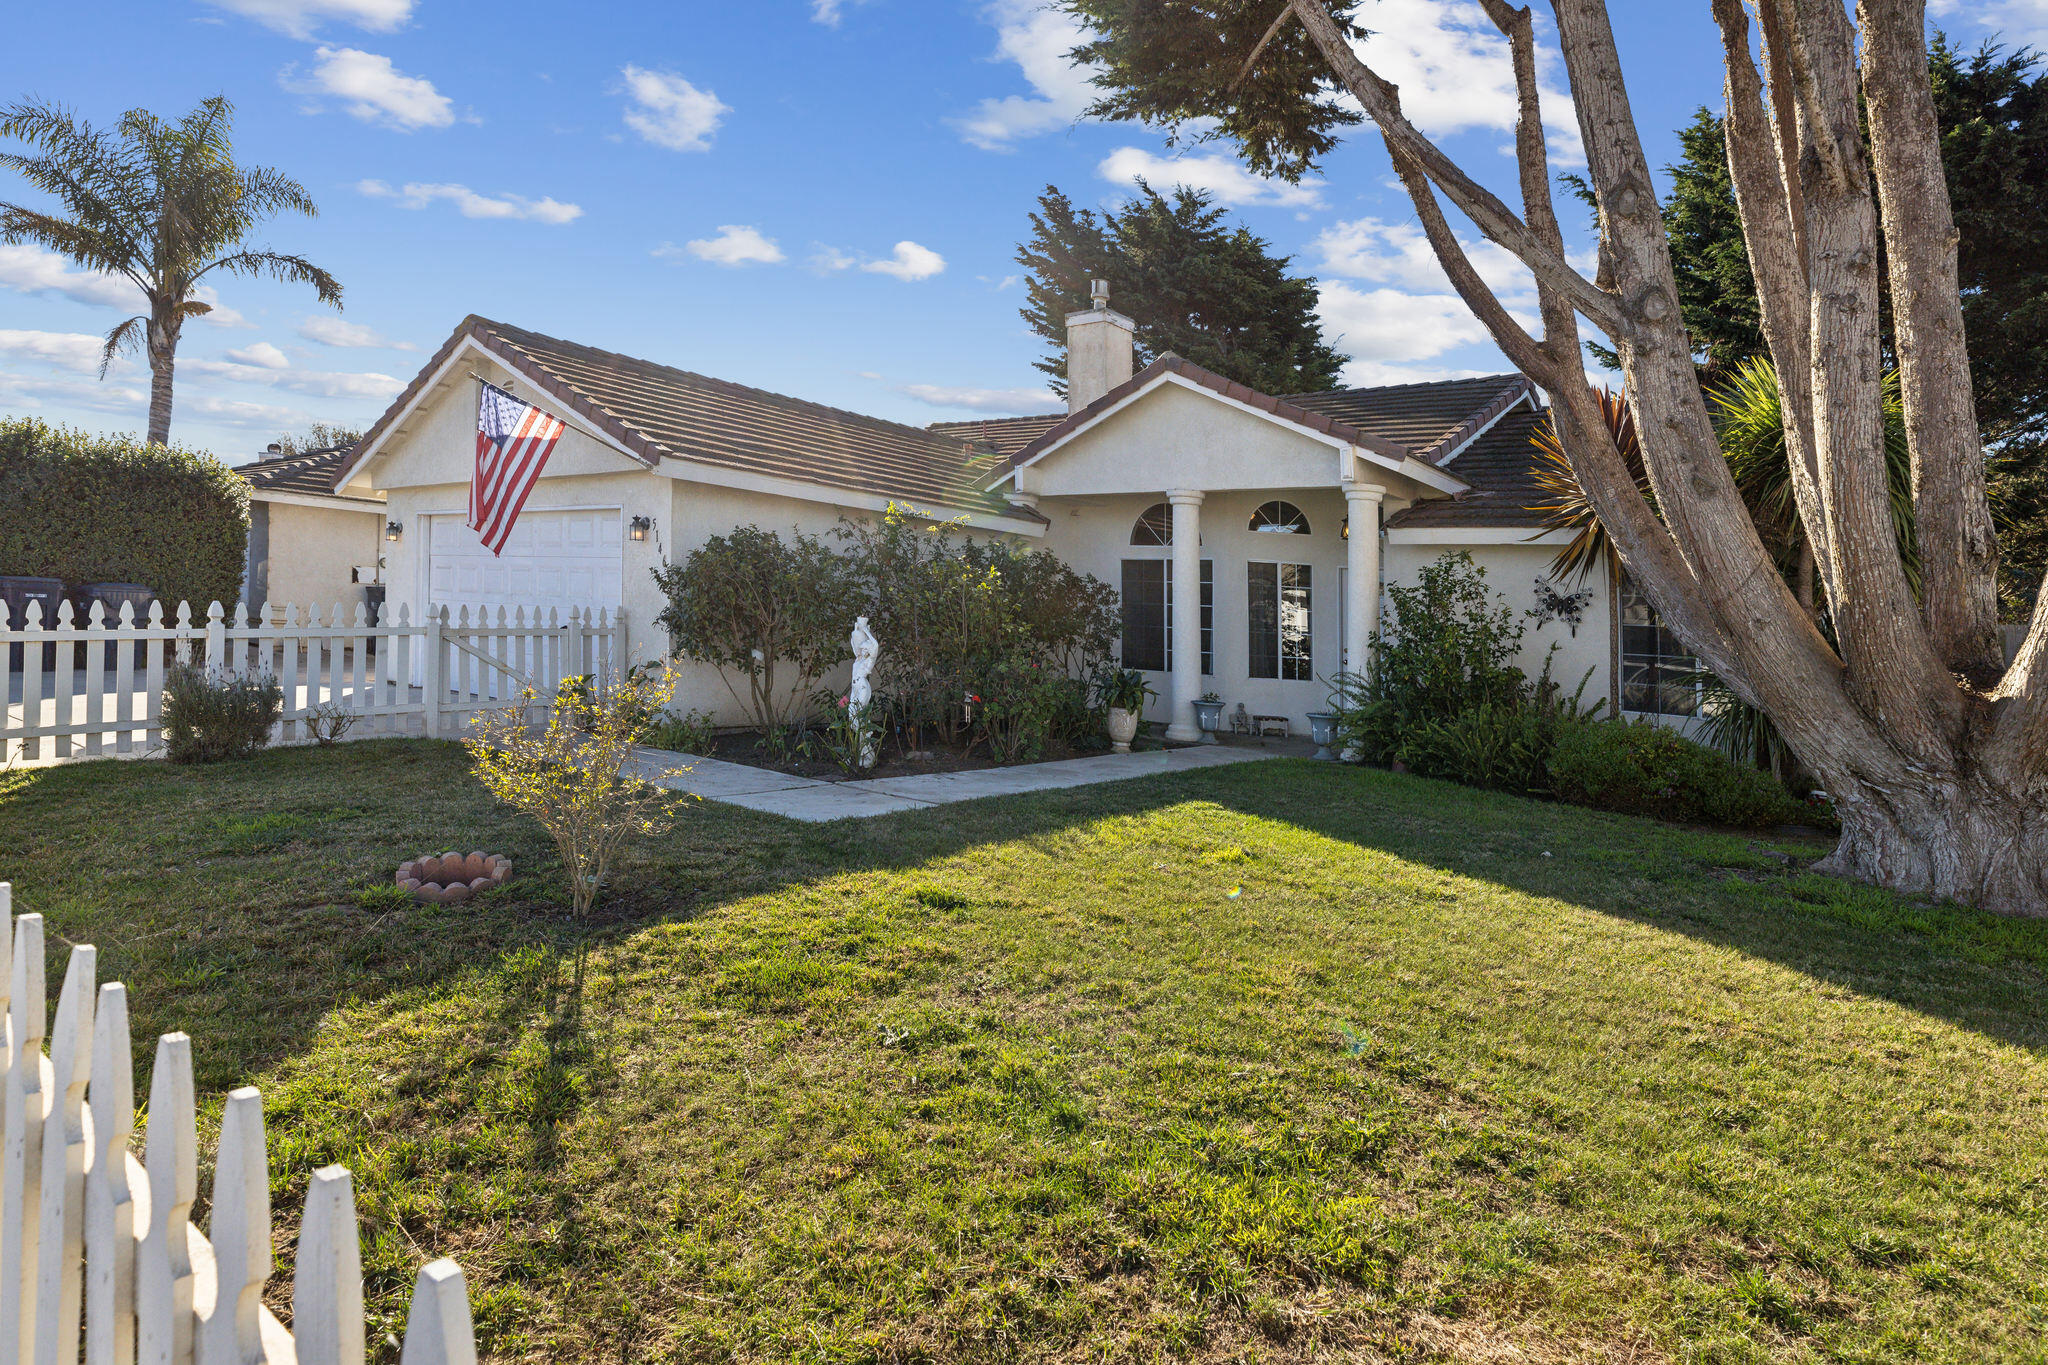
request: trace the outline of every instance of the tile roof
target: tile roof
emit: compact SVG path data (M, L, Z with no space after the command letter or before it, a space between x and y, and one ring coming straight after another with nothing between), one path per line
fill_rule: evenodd
M335 496L334 481L346 464L352 447L338 446L282 457L264 458L252 463L235 467L233 472L241 474L255 490L330 497Z
M1472 491L1456 498L1419 501L1388 519L1388 529L1419 527L1505 527L1538 530L1547 526L1547 515L1529 508L1551 498L1535 483L1535 449L1530 438L1549 414L1523 406L1508 413L1444 467L1471 485Z
M874 418L582 345L471 315L372 428L365 442L375 440L464 339L471 336L557 399L652 465L668 457L896 499L919 506L973 511L1016 520L1038 519L984 489L999 460L973 450L958 436Z
M982 443L995 454L1007 457L1031 442L1065 419L1064 412L1016 417L931 423L928 430L949 438L959 438L971 443Z
M1337 419L1358 430L1391 441L1429 463L1436 463L1504 408L1534 389L1531 381L1519 374L1503 374L1445 381L1329 391L1285 396L1287 403Z

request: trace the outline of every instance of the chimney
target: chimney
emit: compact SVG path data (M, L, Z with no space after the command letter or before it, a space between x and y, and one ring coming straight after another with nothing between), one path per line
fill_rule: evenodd
M1133 376L1133 320L1109 309L1107 281L1091 281L1091 309L1066 316L1068 412L1078 411Z

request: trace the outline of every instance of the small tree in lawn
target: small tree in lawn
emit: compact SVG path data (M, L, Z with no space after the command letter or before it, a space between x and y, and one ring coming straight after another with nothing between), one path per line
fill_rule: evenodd
M633 837L661 832L669 824L672 793L625 768L648 714L668 703L680 675L666 665L658 674L651 671L577 695L563 692L544 704L530 688L512 705L477 717L466 743L477 778L496 798L534 818L552 836L570 878L572 908L579 921L588 916L601 884ZM531 709L539 703L549 708L544 726L529 724Z
M746 525L710 539L683 562L657 570L654 578L670 602L656 621L667 631L676 654L716 665L729 692L748 709L765 734L787 723L823 673L851 656L846 639L852 622L844 562L815 537L794 532L787 543L776 533ZM744 695L735 683L735 674L747 681Z

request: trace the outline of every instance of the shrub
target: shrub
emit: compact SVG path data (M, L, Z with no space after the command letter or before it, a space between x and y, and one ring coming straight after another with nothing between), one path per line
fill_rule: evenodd
M245 757L261 750L269 743L272 729L282 715L283 690L271 675L239 676L210 672L197 666L177 665L167 675L162 701L161 726L169 760L182 763L213 762Z
M653 747L697 755L708 755L713 747L716 730L714 717L709 710L695 709L679 712L670 709L659 713L643 732L643 742Z
M1678 821L1752 827L1813 820L1813 809L1792 797L1774 777L1688 740L1667 727L1648 722L1610 721L1572 723L1561 728L1548 764L1551 786L1558 798L1575 804Z
M655 581L669 600L656 622L668 632L675 653L717 666L730 693L747 708L765 734L795 720L820 676L851 655L847 641L857 612L847 586L847 563L813 536L793 532L790 540L751 525L711 538L681 562L655 570ZM746 679L744 695L734 677Z
M648 717L672 695L678 678L672 669L638 669L618 684L587 684L577 696L564 689L548 702L545 726L529 725L529 712L540 700L530 688L513 705L478 716L465 743L477 779L499 800L533 817L552 837L569 875L573 911L581 918L589 912L606 875L627 842L636 835L657 832L666 825L670 793L624 767Z
M1094 742L1095 721L1081 680L1108 661L1120 629L1117 594L1106 583L1072 569L1049 552L1027 550L1005 541L976 542L962 537L956 524L935 522L894 505L880 521L844 524L850 580L883 648L875 681L890 703L890 723L908 747L922 747L928 731L952 741L987 742L994 756L1036 754L1054 742ZM983 698L969 717L968 696Z
M150 587L170 611L178 601L189 601L200 616L211 601L232 607L239 595L248 533L248 489L245 481L213 457L172 447L146 445L132 436L93 436L30 419L0 420L0 573L54 577L71 584L101 581L134 582Z
M1509 662L1518 651L1523 631L1512 610L1487 588L1484 572L1465 551L1447 553L1421 570L1416 585L1386 584L1387 612L1374 638L1370 675L1340 675L1332 698L1337 738L1343 752L1365 762L1387 762L1399 757L1400 746L1432 723L1449 724L1480 708L1511 707L1526 694L1527 676Z

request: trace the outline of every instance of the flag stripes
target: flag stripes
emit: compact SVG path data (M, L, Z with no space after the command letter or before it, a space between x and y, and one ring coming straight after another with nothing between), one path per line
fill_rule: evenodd
M501 554L526 501L566 426L562 421L488 383L480 381L475 466L471 485L469 525L494 555Z

